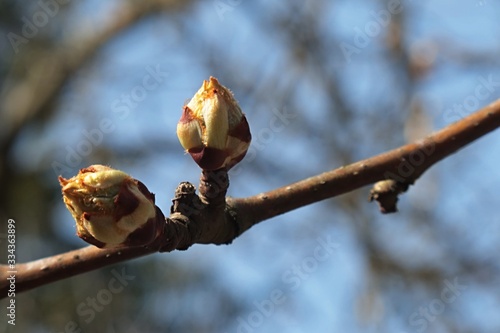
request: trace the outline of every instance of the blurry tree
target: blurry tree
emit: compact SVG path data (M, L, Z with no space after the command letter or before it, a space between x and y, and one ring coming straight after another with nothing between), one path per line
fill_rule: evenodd
M252 149L237 174L231 176L230 195L244 196L266 191L379 153L422 137L461 118L499 97L499 5L492 1L477 1L465 4L400 1L206 1L70 1L54 0L0 1L0 73L1 81L0 110L0 216L3 226L9 218L16 221L18 262L24 262L82 247L84 243L74 236L72 217L64 211L56 175L73 176L78 169L94 163L108 164L132 174L150 187L165 213L177 183L184 180L196 181L198 170L183 154L174 132L183 102L195 92L202 80L212 75L231 88L246 113L254 136ZM368 191L359 190L287 215L254 229L229 247L195 246L188 251L146 257L84 274L17 295L16 327L1 322L1 329L10 332L127 332L316 331L457 332L497 332L500 326L498 319L500 276L497 254L500 238L497 200L499 133L494 133L433 168L403 197L399 214L381 217L374 205L367 202ZM286 294L288 302L257 323L249 317L274 288L286 288L283 272L310 254L318 236L335 234L344 260L322 262L316 277L305 279L299 292ZM106 304L93 309L89 299L106 296L111 279L124 272L129 278ZM159 68L158 87L138 96L145 74ZM283 122L283 130L269 132L270 121L281 112L295 116ZM5 229L1 229L1 254L6 257ZM91 141L90 149L81 143Z

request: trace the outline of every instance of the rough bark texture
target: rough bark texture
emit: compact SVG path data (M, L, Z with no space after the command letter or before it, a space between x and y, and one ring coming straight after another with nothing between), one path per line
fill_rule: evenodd
M303 206L336 196L385 179L391 179L410 186L431 166L500 126L500 99L465 118L421 140L346 166L261 194L246 198L228 198L224 200L229 181L225 169L201 173L200 195L196 195L194 186L189 183L181 183L176 191L170 216L165 220L163 232L150 247L142 247L102 250L92 246L31 262L16 265L16 291L20 292L119 262L157 252L167 252L175 250L185 250L194 244L228 244L255 224ZM1 296L5 298L8 288L7 273L8 267L3 264L1 268L0 284ZM163 213L159 212L156 217L163 219Z

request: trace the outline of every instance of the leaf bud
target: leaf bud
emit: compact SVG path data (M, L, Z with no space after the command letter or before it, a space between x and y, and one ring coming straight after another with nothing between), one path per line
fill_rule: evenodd
M210 77L208 81L204 81L201 87L187 105L183 107L182 115L177 126L177 133L180 143L186 151L203 170L216 170L222 168L230 169L244 158L250 144L251 138L249 126L245 116L230 90L220 84L215 77Z
M149 244L155 239L161 228L157 214L163 215L155 205L154 194L150 193L144 184L121 171L102 165L94 165L81 169L77 175L69 179L59 176L59 181L62 187L63 201L75 220L78 236L87 242L101 248L110 248L124 246L141 246Z

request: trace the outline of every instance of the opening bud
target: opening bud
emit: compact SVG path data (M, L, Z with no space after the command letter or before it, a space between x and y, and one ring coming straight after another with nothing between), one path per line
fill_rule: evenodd
M187 105L183 107L182 115L177 126L177 135L182 146L202 169L213 170L224 168L229 169L243 159L250 145L251 137L249 126L245 116L230 90L220 84L215 77L210 77L208 81L204 81L201 87Z
M69 179L59 176L59 181L62 187L63 200L76 222L77 235L87 242L101 248L110 248L124 246L139 246L146 245L152 242L160 231L161 225L158 225L156 215L161 214L155 205L154 194L150 193L144 184L121 171L102 165L92 165L79 171L77 175Z

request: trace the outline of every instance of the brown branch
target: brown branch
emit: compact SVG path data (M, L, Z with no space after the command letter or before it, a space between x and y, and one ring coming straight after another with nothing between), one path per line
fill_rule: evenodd
M111 249L106 250L100 249L94 246L89 246L80 249L26 263L16 265L15 270L16 281L15 288L16 293L28 290L68 277L80 274L119 262L149 254L154 253L155 250L144 248L130 248L121 250ZM1 293L3 298L7 295L8 285L3 285L9 275L7 266L2 264L0 277L2 281Z
M220 205L217 199L204 202L200 199L210 197L206 192L209 187L217 193L224 193L228 184L224 174L216 174L210 181L210 174L202 174L202 196L195 195L193 186L187 183L179 185L170 216L166 221L162 235L154 244L147 247L102 250L92 246L47 258L16 265L16 292L20 292L119 262L160 251L183 250L196 243L227 244L257 223L303 206L340 195L384 179L393 179L404 184L411 184L417 179L431 166L500 126L500 99L473 114L421 140L373 157L264 193L246 198L226 198L226 205ZM1 297L5 297L8 291L7 266L1 265L0 287Z
M412 184L417 179L431 166L500 126L500 99L457 122L452 124L420 141L408 144L385 153L303 180L293 184L251 197L228 200L228 204L234 207L239 213L240 230L243 232L255 224L284 213L319 201L352 191L361 187L386 179L393 179L406 184Z

